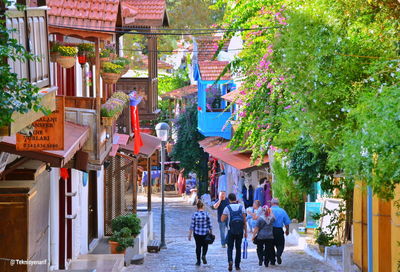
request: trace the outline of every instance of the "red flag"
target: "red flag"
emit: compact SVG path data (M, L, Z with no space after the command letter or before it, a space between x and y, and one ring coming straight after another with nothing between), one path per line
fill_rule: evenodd
M143 142L140 133L140 129L139 116L138 107L136 106L130 106L131 118L132 133L133 131L134 133L134 154L138 154L140 152L140 148L143 146Z

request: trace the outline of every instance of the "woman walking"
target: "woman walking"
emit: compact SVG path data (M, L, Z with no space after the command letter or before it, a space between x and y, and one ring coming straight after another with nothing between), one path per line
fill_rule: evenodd
M204 209L204 203L199 200L197 203L197 211L193 214L189 234L188 239L191 240L192 232L196 243L196 253L197 261L195 265L200 266L201 262L200 261L200 256L203 264L207 264L206 256L208 248L208 245L205 240L207 234L212 233L212 229L210 217L208 213Z
M268 267L268 264L275 265L275 256L274 243L273 228L273 224L275 220L275 217L270 208L267 208L264 214L258 218L254 231L252 240L257 244L257 253L259 261L259 266L262 266L263 262L264 262L265 267Z

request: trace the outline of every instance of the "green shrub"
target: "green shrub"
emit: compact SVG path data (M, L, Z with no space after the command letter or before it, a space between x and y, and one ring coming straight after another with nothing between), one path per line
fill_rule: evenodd
M130 215L125 215L119 216L113 219L112 222L112 231L115 232L121 231L125 227L130 229L131 233L134 237L140 234L141 228L140 220L137 216L136 214L128 214Z
M75 57L77 55L78 51L79 50L75 47L69 46L59 46L58 48L58 52L59 52L61 56L68 56Z
M115 74L121 73L121 72L123 68L122 66L109 62L105 62L104 64L103 62L103 68L102 66L103 72L108 73L117 73Z
M115 242L116 242L119 244L116 249L117 249L118 252L122 252L127 248L132 246L133 248L134 244L134 239L132 236L132 232L128 227L124 227L119 231L114 231L112 236L111 236L109 240Z
M330 246L333 239L333 237L325 232L324 231L320 231L317 236L316 243L323 246Z

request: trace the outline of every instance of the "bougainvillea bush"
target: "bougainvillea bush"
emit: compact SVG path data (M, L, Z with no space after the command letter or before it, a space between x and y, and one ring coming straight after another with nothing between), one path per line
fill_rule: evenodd
M399 123L389 121L398 106L398 99L386 104L395 90L399 90L399 44L398 40L400 7L395 0L364 1L360 0L347 1L311 0L283 0L237 1L219 0L216 6L227 5L224 28L251 28L252 30L240 32L244 41L244 49L233 63L232 69L246 77L240 91L247 99L239 114L241 122L231 142L231 147L252 150L254 159L263 156L271 149L291 150L301 138L310 138L312 149L328 154L326 161L333 172L343 172L348 178L363 178L374 188L374 192L386 197L391 197L385 191L400 182L396 172L389 169L400 169L399 160L394 160L390 147L397 139L392 139L383 134L382 128L387 127L394 131L399 130ZM228 32L224 38L230 38L235 32ZM372 119L367 119L368 112L374 114ZM375 105L368 111L364 110L371 104ZM365 135L375 135L367 140Z

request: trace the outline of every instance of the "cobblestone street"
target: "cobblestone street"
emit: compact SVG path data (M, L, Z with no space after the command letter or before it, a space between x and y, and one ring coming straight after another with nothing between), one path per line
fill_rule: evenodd
M227 271L227 258L226 249L220 246L219 232L216 217L216 212L212 211L212 217L213 231L216 236L214 244L210 246L207 255L208 264L195 267L195 244L193 238L191 242L187 240L188 231L192 214L195 210L195 206L192 206L179 197L168 197L166 200L166 235L167 249L162 250L157 254L147 253L144 264L142 265L133 265L126 268L125 272L140 271L155 271L159 272L176 271L180 272L187 271ZM271 266L267 268L258 266L258 262L255 245L249 242L248 259L242 260L241 267L243 271L308 271L306 272L338 271L333 268L313 258L295 246L286 245L285 251L282 258L283 262L281 265ZM160 206L161 202L159 197L153 195L154 229L156 239L160 239Z

